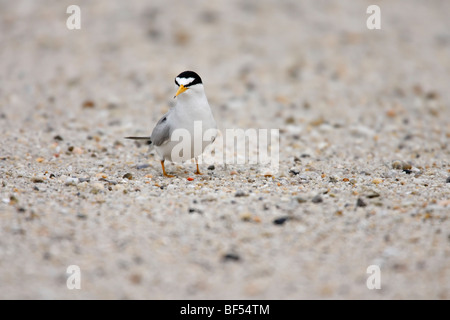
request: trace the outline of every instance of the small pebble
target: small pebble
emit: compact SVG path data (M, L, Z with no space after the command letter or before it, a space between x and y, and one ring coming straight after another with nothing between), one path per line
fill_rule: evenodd
M65 182L65 185L68 186L73 186L79 183L79 179L78 178L68 177Z
M150 167L150 165L148 164L140 164L142 165L138 165L137 164L136 169L141 170L139 169L144 169Z
M34 183L42 183L44 182L43 178L39 177L34 177L30 180Z
M335 176L330 176L329 179L330 182L334 183L339 181L339 178Z
M358 198L357 201L356 205L358 206L356 207L365 207L368 205L361 199L363 198Z
M366 196L366 197L370 199L375 198L380 196L380 194L374 191L369 192Z
M308 201L304 198L302 197L301 197L297 197L294 199L296 199L298 203L304 203Z
M248 196L246 193L241 190L240 190L235 193L235 197L243 197Z
M400 160L396 160L392 162L392 167L393 169L402 170L411 170L412 166L410 163L403 161Z
M274 220L273 221L274 224L277 225L282 225L291 218L289 217L282 217L278 218Z
M297 168L292 168L289 170L289 174L290 173L294 175L297 175L301 172L296 169Z
M437 99L439 96L439 94L437 92L431 91L427 93L425 97L426 99L431 100Z
M133 177L131 173L126 173L123 177L123 179L133 180Z
M215 166L214 165L210 165L210 167L209 165L207 169L210 170L215 170Z
M18 199L14 196L10 196L9 201L8 203L12 205L16 204L18 203Z
M142 276L139 274L135 274L137 273L133 274L129 277L130 281L132 284L137 285L141 283L142 281Z
M60 135L56 135L53 139L59 141L63 141L63 139Z
M295 122L295 118L291 116L289 118L288 116L285 120L285 123L288 124L294 124Z
M450 175L448 178L447 176L446 183L450 183Z
M83 102L82 107L85 108L93 108L95 107L95 103L94 102L90 100L87 100Z
M111 185L117 185L117 181L112 180L108 180L108 179L102 177L102 178L99 179L99 181L103 181L106 182Z
M83 220L87 219L87 215L86 215L79 213L77 214L77 218L81 219L79 220Z
M94 183L92 186L91 193L93 194L97 194L102 190L104 190L104 188L103 184L99 183Z
M323 202L323 200L321 196L320 195L316 195L312 200L313 203L319 203Z
M233 261L236 262L241 260L239 259L241 259L239 255L235 253L228 253L224 255L223 254L222 260L225 262L229 261Z
M78 147L74 147L76 148L73 148L72 152L75 154L83 154L84 152L84 150Z

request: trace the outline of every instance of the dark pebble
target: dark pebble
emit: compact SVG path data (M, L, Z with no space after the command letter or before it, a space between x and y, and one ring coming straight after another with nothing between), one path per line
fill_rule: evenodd
M144 261L144 259L143 258L139 256L135 256L133 259L133 262L137 264L137 265L141 265Z
M150 167L150 165L148 164L140 164L142 165L138 165L137 164L136 169L141 170L139 169L144 169Z
M207 169L210 170L215 170L215 166L214 165L210 165L210 167L209 165Z
M49 177L50 179L55 178L55 176L52 172Z
M450 183L450 176L446 179L446 183Z
M437 99L439 96L437 92L431 91L432 92L428 92L425 97L426 99L431 100Z
M53 139L59 141L63 141L63 139L60 135L56 135Z
M12 228L12 233L14 234L21 235L25 235L26 233L26 231L24 229L20 228L14 228L13 230Z
M273 221L274 224L277 225L282 225L291 218L289 217L282 217L278 218L274 220Z
M295 175L298 175L300 172L298 170L292 169L288 172Z
M117 183L117 182L112 180L108 180L104 178L100 178L99 181L103 181L108 183L109 184L116 185Z
M374 193L370 193L365 196L370 199L380 197L380 194L376 192L372 192Z
M302 153L301 158L308 158L311 156L308 154L303 154Z
M296 197L297 202L300 203L304 203L308 201L304 198L300 197Z
M26 209L22 207L21 207L16 210L21 213L22 213L26 212Z
M239 259L241 259L239 255L235 253L228 253L224 255L223 254L222 260L225 262L229 261L233 261L236 262L241 260Z
M50 260L51 258L51 254L49 252L45 252L43 255L43 259L46 260Z
M203 211L199 209L193 208L189 208L189 210L188 210L190 214L194 213L203 214Z
M320 195L316 195L312 200L313 203L319 203L323 202L323 200L321 196Z
M68 149L69 152L71 152L75 149L74 148L73 146L69 146Z
M201 13L200 18L201 21L207 24L212 24L216 22L218 18L218 16L215 12L211 11L205 11Z
M77 218L78 218L82 220L86 220L87 218L87 216L83 214L79 213L77 214Z
M244 192L240 190L235 193L235 197L244 197L248 195Z
M40 191L38 187L36 185L35 187L34 185L33 190L38 191Z
M131 173L126 173L123 177L124 179L133 180L133 177Z
M411 174L412 172L412 170L406 169L402 171L405 172L407 174Z
M412 134L408 134L402 139L407 140L411 140L414 136Z
M356 207L365 207L368 205L360 198L358 198L357 201L356 205L358 206Z

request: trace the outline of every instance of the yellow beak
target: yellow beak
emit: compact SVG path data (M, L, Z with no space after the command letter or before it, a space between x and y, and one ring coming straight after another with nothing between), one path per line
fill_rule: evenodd
M188 88L184 87L186 86L180 85L178 90L175 95L174 98L178 96L180 94L186 91Z

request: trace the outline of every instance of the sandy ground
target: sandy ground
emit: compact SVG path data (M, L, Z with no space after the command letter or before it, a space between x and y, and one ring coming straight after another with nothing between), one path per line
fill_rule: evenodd
M75 1L18 1L0 1L0 298L79 299L301 299L305 298L386 299L450 299L450 290L450 154L450 26L448 1L377 1L381 8L382 30L366 29L366 9L373 1L77 1L82 13L81 30L66 29L66 8ZM168 164L168 170L178 178L163 178L159 163L146 146L122 139L127 135L148 135L158 119L174 102L174 77L183 70L196 70L202 77L219 128L272 128L280 130L280 165L272 177L265 177L257 165L216 165L213 171L203 165L204 176L194 176L194 164ZM66 285L68 265L81 267L81 290L68 290ZM369 290L366 285L369 265L381 267L381 290Z

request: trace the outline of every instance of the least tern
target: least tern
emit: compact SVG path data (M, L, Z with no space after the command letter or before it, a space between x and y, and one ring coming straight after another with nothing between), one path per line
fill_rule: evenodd
M177 98L177 102L157 123L149 137L126 137L126 139L145 140L154 148L159 156L164 177L174 177L166 173L164 164L165 160L173 161L178 160L184 161L195 158L197 169L195 174L201 174L198 164L198 158L204 151L206 147L214 141L217 135L217 126L207 99L202 81L199 75L192 71L184 71L175 78L175 84L179 87L174 97ZM182 139L184 144L188 144L187 153L185 148L180 154L179 149L180 140L173 139L172 135L176 129L183 129L188 134ZM209 132L205 141L204 137L205 132ZM175 160L173 153L175 152Z

